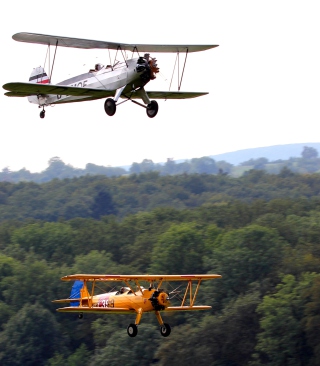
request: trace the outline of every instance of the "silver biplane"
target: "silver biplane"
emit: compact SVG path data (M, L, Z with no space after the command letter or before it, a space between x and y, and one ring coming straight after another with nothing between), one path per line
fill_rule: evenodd
M182 99L198 97L209 93L203 92L182 92L180 89L188 53L202 51L217 47L217 45L169 45L135 44L118 43L75 38L29 33L24 32L13 35L13 39L17 41L46 45L50 53L50 46L55 46L55 51L52 65L48 75L42 66L34 68L28 82L13 82L3 85L4 89L9 91L4 94L11 97L28 97L29 102L36 104L41 108L40 117L45 118L45 107L56 104L87 101L105 98L104 108L107 115L111 116L115 114L117 106L129 100L145 108L148 117L152 118L156 116L158 111L158 101L150 99ZM114 61L105 66L99 63L92 69L85 73L68 79L56 84L51 83L52 74L57 47L66 47L88 49L101 49L116 50ZM156 58L150 56L149 52L156 53L163 53L173 52L177 53L178 67L178 91L146 91L144 87L150 81L155 79L159 69ZM185 53L184 63L181 76L179 74L179 53ZM126 57L124 51L131 51L133 55L130 59ZM118 52L122 54L123 62L116 60ZM120 97L125 100L118 103ZM142 100L143 104L135 99ZM134 58L136 52L138 56Z

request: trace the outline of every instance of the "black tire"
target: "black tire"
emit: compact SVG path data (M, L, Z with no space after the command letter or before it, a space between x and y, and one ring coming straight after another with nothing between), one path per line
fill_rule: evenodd
M106 99L104 106L105 111L107 115L112 116L116 113L116 105L115 101L111 98L107 98L109 99Z
M157 101L153 100L148 105L146 109L146 112L149 118L153 118L157 115L158 111L158 105Z
M138 328L137 325L133 324L129 324L129 326L127 328L127 332L130 337L134 337L136 336L138 332Z
M78 316L79 319L82 319L83 317L83 313L79 313Z
M42 118L42 120L45 116L45 111L44 110L40 112L40 118Z
M169 336L171 332L171 328L169 324L165 323L164 324L160 326L160 332L163 337L167 337Z

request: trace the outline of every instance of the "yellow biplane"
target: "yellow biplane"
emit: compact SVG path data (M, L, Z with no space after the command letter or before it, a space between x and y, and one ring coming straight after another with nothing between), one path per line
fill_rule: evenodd
M135 323L131 323L127 328L127 332L130 337L136 337L143 312L154 312L160 325L160 332L163 337L169 336L171 329L169 324L163 322L160 312L164 311L168 312L183 311L208 310L212 306L196 306L195 301L202 281L221 278L221 275L213 274L181 275L115 275L83 274L76 274L62 277L61 281L75 281L71 291L70 297L66 299L54 300L53 303L70 303L70 306L57 309L58 312L73 312L78 313L79 318L82 318L84 313L134 314L136 314ZM178 289L168 292L161 288L164 282L170 281L175 282L182 281L186 281L187 285L183 295L179 306L170 306L170 300L175 297L181 292ZM123 282L126 286L116 291L112 291L95 295L95 291L98 287L97 282ZM143 282L148 284L146 288L139 284Z

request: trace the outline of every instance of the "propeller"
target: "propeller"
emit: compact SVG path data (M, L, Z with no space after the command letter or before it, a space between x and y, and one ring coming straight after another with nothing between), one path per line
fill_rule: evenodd
M170 300L172 299L181 293L182 292L177 290L181 287L181 285L179 286L175 289L170 292L169 294L169 298ZM174 296L171 296L172 295Z
M141 76L140 77L146 82L153 80L156 78L156 74L159 73L159 67L158 67L156 58L154 58L150 57L150 54L146 53L143 57L139 57L137 64L136 71L141 72Z
M157 59L155 58L150 58L148 64L149 62L150 70L151 80L153 80L157 77L156 76L155 74L159 73L159 67L157 65Z

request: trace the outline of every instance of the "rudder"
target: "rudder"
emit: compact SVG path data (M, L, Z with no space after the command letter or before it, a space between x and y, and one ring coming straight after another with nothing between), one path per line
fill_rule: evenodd
M29 81L30 83L45 84L49 84L50 82L49 78L44 68L40 66L35 68L34 68L30 76Z
M81 296L81 291L84 285L83 281L77 280L76 280L73 285L71 291L70 296L71 300L72 298L79 299ZM79 306L80 304L80 302L78 301L72 301L71 303L70 301L70 306Z

